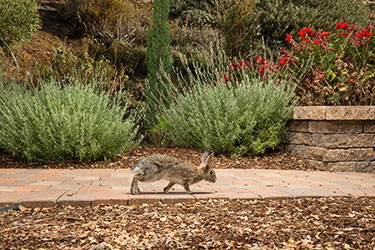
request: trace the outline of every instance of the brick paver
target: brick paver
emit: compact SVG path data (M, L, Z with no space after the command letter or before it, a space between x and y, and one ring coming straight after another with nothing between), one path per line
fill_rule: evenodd
M57 205L92 206L103 204L110 204L131 205L157 202L170 203L185 202L206 199L227 199L231 200L240 199L281 198L316 197L336 196L375 197L375 174L343 172L301 171L293 170L235 169L216 169L218 179L216 183L201 182L190 187L194 194L186 194L181 186L177 185L173 187L169 194L161 193L168 181L160 181L152 183L139 183L141 190L141 195L131 195L129 191L131 182L133 176L129 169L79 169L75 170L63 169L0 169L0 208L19 202L28 207L45 207Z

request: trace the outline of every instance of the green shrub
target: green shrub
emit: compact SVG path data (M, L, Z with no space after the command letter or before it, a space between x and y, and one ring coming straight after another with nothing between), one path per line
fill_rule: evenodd
M186 74L181 74L181 71L174 69L174 74L177 78L176 82L162 71L163 76L167 79L168 85L167 94L171 97L171 105L166 105L159 101L154 113L159 122L154 128L164 142L170 140L178 146L201 149L207 149L217 152L228 153L235 155L251 153L258 154L264 153L269 148L274 148L280 142L280 138L286 127L286 122L290 117L295 104L294 97L294 90L288 82L280 80L277 84L271 77L261 80L246 71L238 71L235 79L229 80L226 72L230 71L231 65L225 55L219 51L212 51L211 57L204 67L195 63L191 69L186 60L180 60L184 62Z
M0 0L0 47L7 47L26 39L30 38L33 33L39 26L39 16L37 8L37 4L35 0Z
M368 22L369 13L362 0L344 0L340 1L334 0L290 0L286 1L282 0L261 0L257 5L256 11L260 14L259 22L260 28L260 32L264 37L269 46L277 46L284 41L286 34L297 34L297 32L305 27L309 27L315 30L321 29L324 30L330 30L334 28L337 22L344 22L351 23L358 22L363 25Z
M256 154L264 153L268 149L273 149L280 143L280 139L286 128L286 123L291 114L294 105L289 105L294 93L284 84L276 84L271 81L265 83L257 79L253 79L245 74L242 82L235 87L224 84L219 84L215 87L205 84L197 84L188 92L178 96L170 107L165 113L164 117L169 123L168 133L172 141L178 146L202 149L209 149L215 152L222 152L237 155L247 154L249 152Z
M29 161L50 161L77 160L81 161L107 159L123 152L132 150L139 142L136 138L137 128L135 128L135 112L124 120L127 107L119 107L117 98L111 98L107 92L97 93L96 89L90 85L83 87L78 84L61 87L53 79L39 83L41 88L31 91L14 82L6 82L0 78L0 148L21 159Z

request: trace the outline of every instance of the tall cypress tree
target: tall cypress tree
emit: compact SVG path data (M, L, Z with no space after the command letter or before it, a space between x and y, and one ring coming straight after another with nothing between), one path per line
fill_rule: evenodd
M146 112L147 124L154 124L152 111L152 107L150 111L150 105L155 105L155 98L159 101L168 102L168 100L161 100L164 98L168 98L166 93L164 84L162 78L156 76L160 73L160 63L166 73L170 73L172 67L170 49L170 34L168 22L168 18L170 10L170 4L169 0L154 0L153 7L154 10L153 15L153 22L152 27L149 31L147 37L147 49L146 56L148 85L145 90L146 103L149 107L148 111Z

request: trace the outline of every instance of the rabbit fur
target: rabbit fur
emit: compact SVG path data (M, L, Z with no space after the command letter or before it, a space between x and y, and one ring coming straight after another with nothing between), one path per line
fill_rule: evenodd
M138 181L143 182L152 182L160 180L168 180L169 184L164 189L164 193L168 193L171 188L176 184L182 185L188 195L192 193L190 190L189 185L194 184L202 180L214 183L216 180L216 176L215 172L208 164L209 159L211 156L208 151L202 152L201 163L198 167L191 163L183 161L177 158L165 155L155 154L142 159L139 163L132 168L132 172L135 174L133 178L130 190L132 194L139 194L140 190L138 186Z

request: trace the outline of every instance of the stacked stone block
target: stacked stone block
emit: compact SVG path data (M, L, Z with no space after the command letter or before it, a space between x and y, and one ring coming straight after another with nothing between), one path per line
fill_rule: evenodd
M323 170L342 171L375 172L375 106L311 106L307 107L296 107L294 111L293 119L289 120L288 131L284 137L280 148L285 151L299 156L313 164L319 169Z

